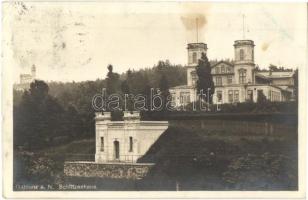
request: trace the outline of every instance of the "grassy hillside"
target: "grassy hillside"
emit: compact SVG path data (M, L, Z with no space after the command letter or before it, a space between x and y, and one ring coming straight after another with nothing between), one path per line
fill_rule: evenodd
M72 142L68 144L52 148L48 148L38 153L22 152L17 153L14 161L18 163L15 169L15 183L36 183L53 184L56 186L61 183L70 183L77 184L85 183L91 185L97 185L97 190L175 190L176 186L180 190L297 190L297 144L296 133L294 133L294 138L256 136L251 135L239 134L218 133L204 129L193 129L190 127L175 127L171 125L151 147L148 151L138 162L155 162L156 166L151 170L149 174L144 180L138 181L109 180L97 178L65 178L63 175L63 164L64 160L77 158L86 159L83 155L93 155L90 159L94 160L95 147L95 143L94 139L88 140L80 140Z
M297 187L297 141L296 132L294 138L271 137L259 136L230 135L226 134L222 135L204 130L192 130L189 128L184 128L170 127L156 142L149 150L138 162L153 162L157 163L149 175L144 181L144 187L154 188L158 187L174 189L176 183L181 190L225 190L229 189L236 190L295 190Z

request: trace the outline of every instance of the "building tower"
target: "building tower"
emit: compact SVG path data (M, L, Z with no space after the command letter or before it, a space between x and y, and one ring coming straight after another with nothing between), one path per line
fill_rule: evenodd
M254 79L254 71L255 67L254 58L254 42L251 40L236 40L234 43L234 50L235 54L234 63L234 71L235 83L238 84L254 84L255 80Z
M36 78L36 69L35 65L32 65L31 72L32 80L33 82Z
M196 82L197 78L197 76L195 70L195 69L198 64L198 62L201 57L202 53L207 53L207 44L203 43L189 43L187 47L188 53L188 57L187 76L187 85L190 86L194 86Z

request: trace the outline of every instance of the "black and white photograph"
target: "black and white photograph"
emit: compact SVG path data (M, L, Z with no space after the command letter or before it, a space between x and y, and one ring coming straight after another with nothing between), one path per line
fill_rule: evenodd
M4 198L56 198L77 197L81 198L100 197L115 197L156 198L171 197L176 198L241 197L244 192L247 198L265 198L264 194L272 194L274 198L304 198L306 133L307 23L308 3L276 3L165 1L130 1L126 2L94 1L8 1L2 3L2 76L3 150Z

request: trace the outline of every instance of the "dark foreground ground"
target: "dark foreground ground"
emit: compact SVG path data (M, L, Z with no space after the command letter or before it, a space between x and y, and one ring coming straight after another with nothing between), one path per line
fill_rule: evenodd
M89 186L84 190L114 190L118 191L127 190L238 190L297 190L298 185L297 168L297 132L282 136L278 134L268 135L254 135L242 133L231 133L224 131L208 131L204 129L179 126L175 125L170 127L138 162L156 162L155 166L143 180L112 180L96 178L63 177L63 161L74 159L89 160L94 159L95 144L93 140L80 140L64 145L35 152L15 151L14 162L14 190L32 190L25 186L42 186L40 190L76 190L76 187Z

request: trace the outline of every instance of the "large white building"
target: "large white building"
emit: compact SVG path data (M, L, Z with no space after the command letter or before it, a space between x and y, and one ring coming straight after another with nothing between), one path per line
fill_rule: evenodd
M236 40L234 43L234 60L230 61L223 61L211 63L211 74L212 74L215 87L215 92L213 96L213 103L217 104L232 103L250 101L256 102L258 97L262 92L269 101L286 101L290 100L292 96L294 83L293 78L293 71L261 71L256 68L254 57L254 42L251 40ZM197 100L196 83L198 78L195 70L202 53L207 53L207 45L204 43L190 43L187 48L188 52L187 79L187 85L182 85L171 88L170 92L174 101L177 106L181 106Z

